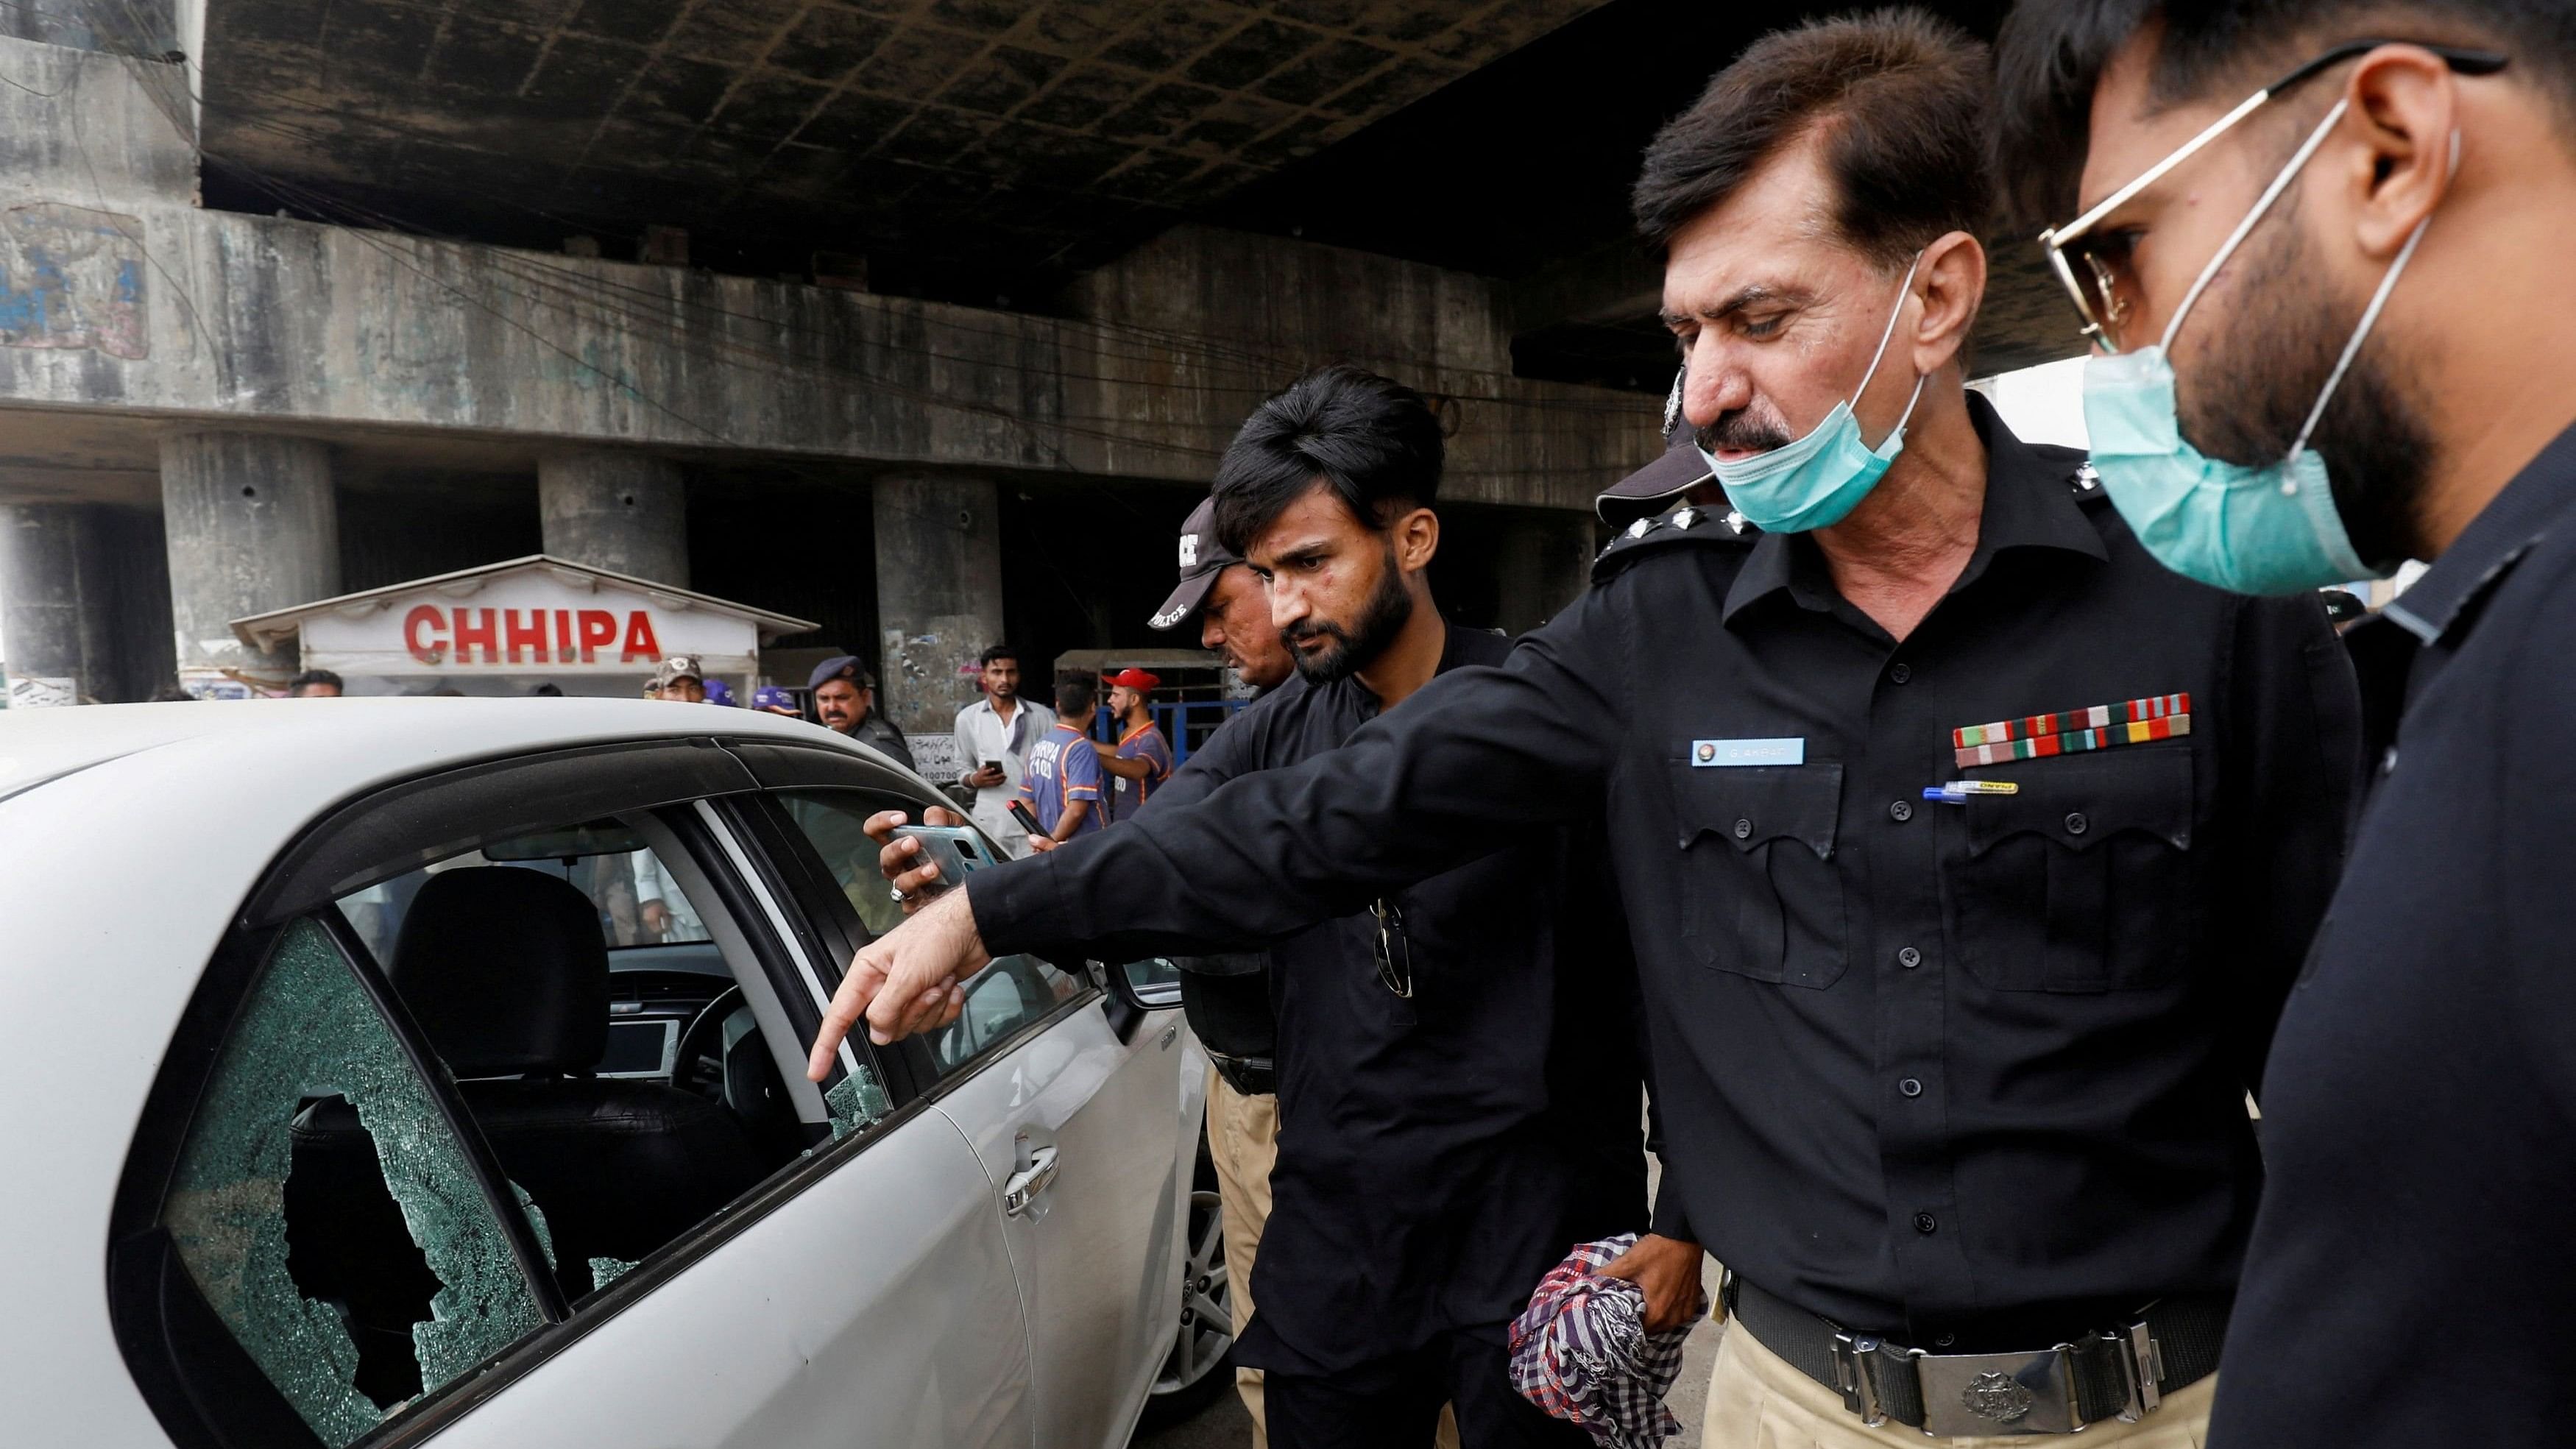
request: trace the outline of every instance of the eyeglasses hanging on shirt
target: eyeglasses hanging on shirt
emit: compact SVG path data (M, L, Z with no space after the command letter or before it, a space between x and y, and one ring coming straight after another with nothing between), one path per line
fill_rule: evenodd
M1370 911L1378 923L1373 952L1381 981L1397 998L1410 1000L1414 993L1408 939L1405 934L1401 912L1391 901L1381 898L1371 904Z

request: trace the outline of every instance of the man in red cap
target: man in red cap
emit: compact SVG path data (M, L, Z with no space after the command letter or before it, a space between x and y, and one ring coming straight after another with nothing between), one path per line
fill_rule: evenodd
M1131 817L1174 772L1174 757L1169 741L1149 714L1150 694L1161 682L1158 676L1131 666L1102 679L1109 686L1108 703L1119 733L1116 745L1094 740L1103 771L1110 777L1110 792L1104 799L1106 824L1115 824Z

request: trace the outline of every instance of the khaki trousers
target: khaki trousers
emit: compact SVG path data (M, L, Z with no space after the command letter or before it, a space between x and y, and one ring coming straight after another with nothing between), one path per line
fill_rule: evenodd
M1207 1137L1223 1200L1223 1218L1233 1331L1240 1336L1254 1312L1250 1281L1262 1233L1271 1209L1270 1175L1277 1156L1278 1108L1276 1096L1248 1096L1237 1092L1211 1069L1207 1098ZM1261 1370L1237 1368L1237 1388L1253 1423L1252 1449L1267 1449ZM1460 1449L1453 1413L1444 1407L1434 1449Z
M1239 1337L1253 1313L1250 1279L1262 1232L1271 1209L1270 1175L1276 1156L1278 1113L1276 1096L1244 1096L1211 1070L1207 1101L1207 1139L1223 1199L1223 1222L1233 1330ZM1236 1369L1237 1387L1253 1422L1253 1449L1266 1449L1261 1371L1250 1368Z
M2136 1424L2110 1422L2094 1425L2076 1436L2050 1435L1948 1437L1936 1439L1894 1421L1871 1429L1845 1408L1839 1395L1803 1374L1731 1323L1720 1342L1703 1421L1702 1449L1923 1449L1930 1444L1955 1449L2075 1449L2117 1444L2127 1449L2201 1449L2206 1440L2216 1380L2213 1374L2162 1398L2162 1406Z

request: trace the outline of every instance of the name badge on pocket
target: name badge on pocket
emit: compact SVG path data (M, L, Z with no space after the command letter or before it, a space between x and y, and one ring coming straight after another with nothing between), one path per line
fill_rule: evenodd
M1694 740L1691 751L1691 762L1694 767L1792 766L1804 764L1805 744L1803 737L1786 738L1726 739Z

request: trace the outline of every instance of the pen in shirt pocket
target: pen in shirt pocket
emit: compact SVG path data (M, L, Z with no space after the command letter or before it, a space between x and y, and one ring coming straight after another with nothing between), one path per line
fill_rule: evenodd
M2016 782L1993 780L1954 780L1938 786L1923 788L1922 795L1925 800L1953 804L1964 804L1972 797L1981 795L2006 796L2017 794L2019 787Z

